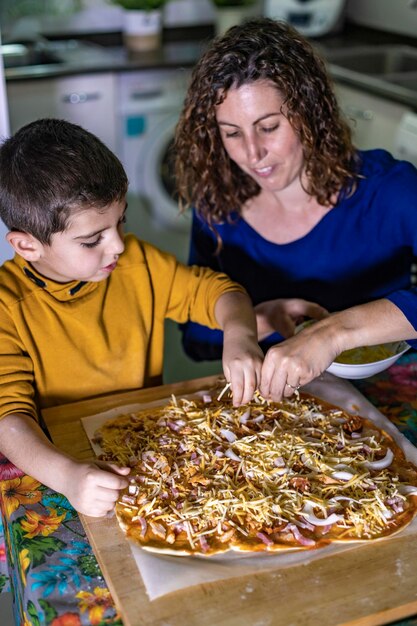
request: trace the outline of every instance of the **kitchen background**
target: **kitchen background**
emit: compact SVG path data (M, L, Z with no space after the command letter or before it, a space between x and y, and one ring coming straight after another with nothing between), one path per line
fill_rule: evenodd
M128 229L176 255L182 262L187 260L190 216L179 216L173 192L170 145L192 67L210 38L225 27L218 20L226 11L216 6L219 0L168 0L162 10L162 35L160 44L155 50L131 51L124 44L123 32L126 13L119 4L110 0L1 0L0 20L5 81L0 81L0 133L5 136L34 119L47 116L66 118L95 132L123 161L130 181ZM288 20L309 36L328 61L342 108L352 124L357 145L362 148L385 147L398 156L417 163L417 0L259 0L246 0L239 16L236 11L228 19L239 21L247 15L266 15ZM167 383L219 371L220 363L193 363L182 353L177 326L168 322L164 378ZM4 238L4 225L0 224L0 262L11 255Z
M125 12L117 2L102 0L1 0L0 20L5 81L0 82L0 132L4 136L36 118L48 116L66 118L95 132L123 161L130 181L128 229L176 255L182 262L187 260L190 216L179 216L173 193L170 145L192 67L209 39L226 26L218 21L225 11L216 6L218 0L168 0L162 10L162 42L155 50L131 51L125 45L123 36ZM266 15L288 20L309 36L328 61L342 108L352 124L357 145L362 148L385 147L397 155L417 163L417 0L259 0L246 1L240 15L235 11L228 20L240 21L249 15ZM167 383L220 371L220 363L193 363L182 353L177 326L168 322L164 379ZM0 261L11 255L4 238L4 226L0 223Z
M0 33L3 46L0 58L0 136L6 137L27 122L44 116L62 117L80 124L98 135L122 159L130 180L128 229L162 248L173 252L182 261L187 261L190 218L177 214L170 163L170 146L192 66L211 37L222 28L219 21L221 13L214 0L170 0L163 8L161 45L154 51L130 52L124 44L123 34L125 13L119 5L103 0L0 0ZM383 147L417 164L417 0L255 0L246 10L246 15L267 15L290 21L309 37L327 59L342 109L351 122L357 146L364 148ZM220 363L194 363L183 354L177 325L167 322L164 378L166 383L220 372ZM0 594L1 626L12 624L8 594ZM0 221L0 263L12 255L4 239L5 227ZM244 17L229 13L228 19L240 20Z

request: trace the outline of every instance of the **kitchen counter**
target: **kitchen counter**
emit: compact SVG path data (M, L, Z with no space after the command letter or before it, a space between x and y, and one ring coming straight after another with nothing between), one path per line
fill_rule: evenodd
M5 73L6 81L26 80L58 77L96 72L115 72L165 68L192 67L196 62L213 35L213 28L202 28L170 29L164 32L162 46L155 50L136 52L130 52L123 46L121 33L113 33L88 36L60 39L48 39L44 44L48 51L60 61L56 63L45 63L38 65L24 65L17 67L5 67Z
M95 44L80 42L75 39L63 42L51 42L49 50L62 61L55 63L48 63L40 65L14 67L5 69L6 81L41 79L99 72L117 72L133 70L186 67L193 66L204 48L204 44L196 41L167 43L157 50L138 53L129 53L124 46L105 47Z
M213 35L213 30L210 26L205 28L171 29L164 31L163 45L159 50L137 53L129 53L121 44L121 33L114 33L107 36L92 36L89 42L85 36L81 39L50 40L47 46L61 62L38 65L5 68L6 81L21 81L31 79L40 79L101 72L115 72L165 68L192 67L196 62ZM316 39L312 41L324 58L333 51L363 45L399 44L417 47L417 42L415 38L396 35L348 24L343 32ZM406 105L417 111L417 88L408 88L390 83L381 77L375 77L357 72L346 72L342 67L332 64L328 66L334 80Z
M77 514L64 498L2 462L1 499L1 515L4 525L4 538L0 535L0 554L8 557L9 570L0 557L0 582L12 584L16 623L89 625L99 623L111 626L123 626L108 586L110 579L105 579ZM411 350L389 369L369 379L354 382L361 392L395 424L412 443L417 444L417 401L415 392L417 384L417 354ZM401 626L417 626L415 592L411 603L395 607L390 602L390 596L400 575L404 575L408 570L398 554L394 554L393 563L385 562L385 567L375 573L375 578L362 582L360 613L363 617L348 621L339 616L338 623L373 626L402 619ZM256 588L262 593L265 580L259 575L241 584L242 594L237 600L247 612L245 620L233 615L224 600L222 619L210 623L222 624L263 623L277 626L290 623L283 618L279 600L273 612L267 610L268 598L255 602ZM144 604L136 614L135 624L179 624L193 626L198 623L188 611L193 590L184 593L178 592ZM315 605L306 605L290 622L300 624L325 624L320 613L314 614ZM73 417L81 414L67 407L59 410L59 422L70 424L66 437L74 436ZM215 611L214 593L216 584L205 584L201 597L211 610ZM374 599L382 580L386 591L386 602L382 610L375 613ZM323 588L317 590L317 597L324 605L331 592ZM352 605L352 597L340 595L344 612ZM153 390L141 390L142 402L153 398ZM343 579L347 594L357 572L350 578ZM134 600L134 594L128 594L123 599L123 608ZM284 598L289 591L281 581L278 593ZM407 586L413 590L411 574L406 585L398 585L399 594ZM311 589L316 585L320 570L319 566L311 580ZM130 583L123 569L120 573L127 589ZM158 620L147 619L147 612L158 614ZM111 407L112 397L106 397L104 409ZM87 445L83 453L92 454ZM335 614L330 623L336 624ZM412 555L413 546L408 547Z

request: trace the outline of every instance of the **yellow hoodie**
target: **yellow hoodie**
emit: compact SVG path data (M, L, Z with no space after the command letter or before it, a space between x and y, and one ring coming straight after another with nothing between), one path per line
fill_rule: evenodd
M136 389L161 383L163 362L164 320L168 318L181 323L190 319L213 328L218 328L214 315L214 306L220 295L228 291L245 291L226 276L206 268L183 266L171 255L163 252L131 235L126 235L125 250L109 278L99 282L84 282L58 283L41 276L19 254L0 268L0 418L12 412L23 412L37 417L39 409L109 393Z

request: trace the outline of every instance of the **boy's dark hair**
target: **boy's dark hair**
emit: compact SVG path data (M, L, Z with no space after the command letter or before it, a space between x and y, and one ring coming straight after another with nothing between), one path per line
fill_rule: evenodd
M9 230L22 231L30 234L44 244L50 244L52 234L65 231L71 211L93 208L102 208L123 198L127 191L128 181L123 167L119 160L96 136L79 126L61 119L40 119L21 128L0 147L0 216Z

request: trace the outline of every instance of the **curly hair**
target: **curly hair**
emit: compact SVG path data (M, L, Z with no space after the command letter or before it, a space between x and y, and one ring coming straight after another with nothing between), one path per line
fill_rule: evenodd
M181 209L185 209L192 205L214 231L214 224L227 220L231 212L239 212L246 201L261 192L258 184L231 160L223 146L216 119L216 108L226 97L228 90L259 80L272 80L283 99L287 118L298 136L302 145L308 184L306 191L323 205L330 206L335 195L343 190L348 194L354 191L358 162L349 127L340 112L331 82L323 62L306 39L287 23L265 18L257 18L231 28L222 36L216 38L202 56L194 69L182 112L177 126L174 145L176 178Z

